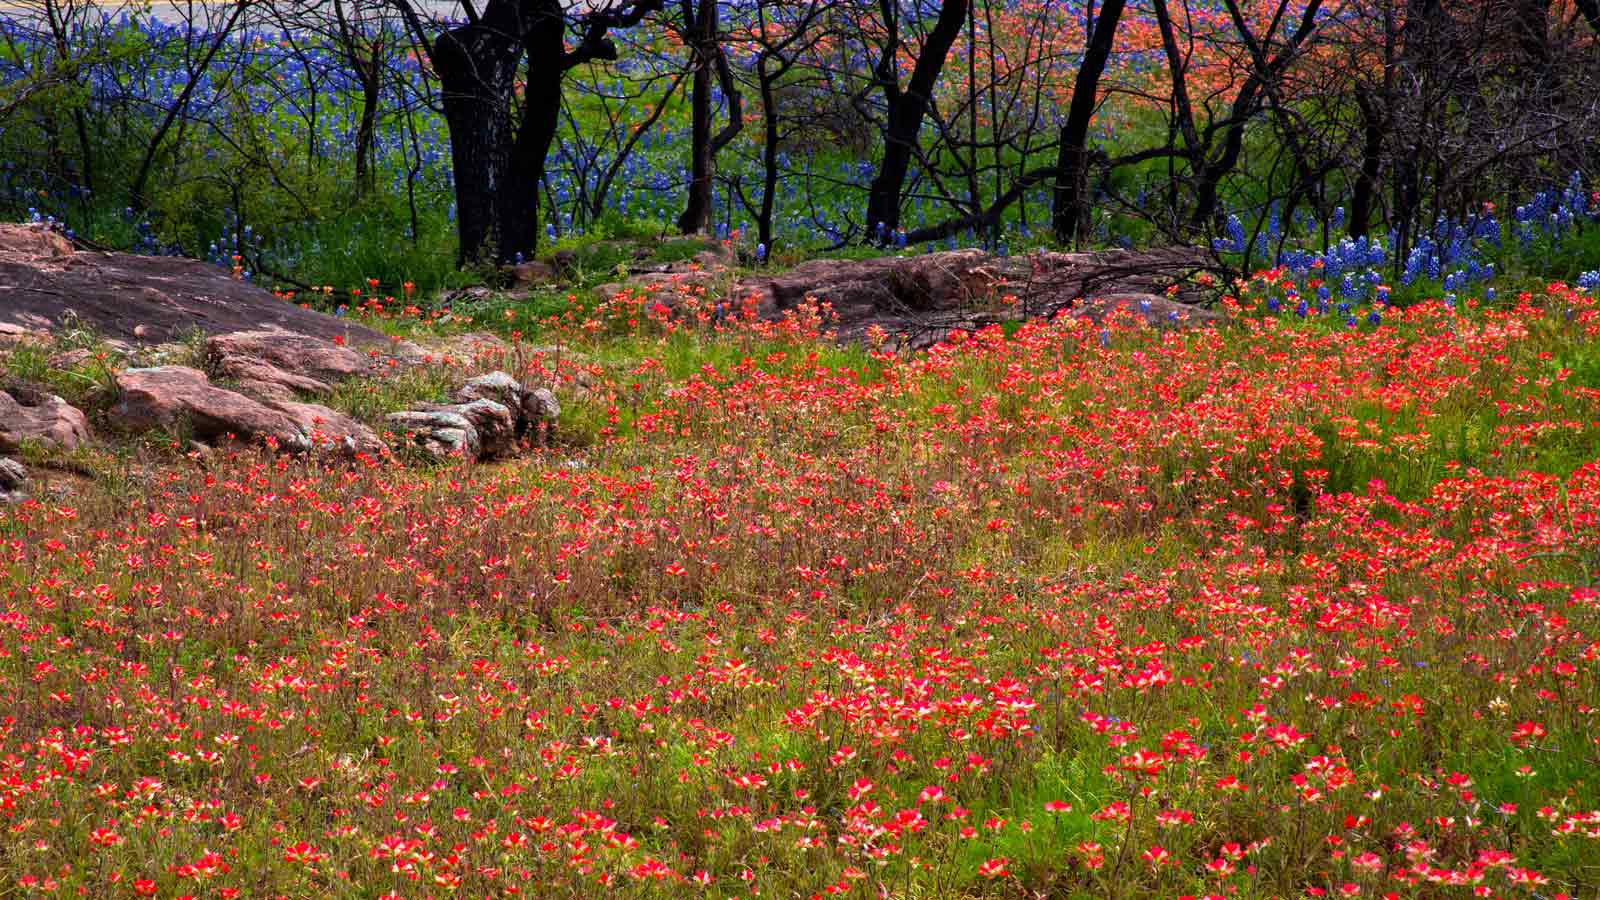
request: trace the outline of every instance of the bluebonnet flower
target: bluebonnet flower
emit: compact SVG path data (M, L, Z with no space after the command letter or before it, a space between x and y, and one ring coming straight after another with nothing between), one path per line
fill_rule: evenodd
M1218 238L1214 243L1215 249L1225 252L1243 253L1246 249L1247 244L1243 225L1237 215L1230 215L1226 224L1227 240Z

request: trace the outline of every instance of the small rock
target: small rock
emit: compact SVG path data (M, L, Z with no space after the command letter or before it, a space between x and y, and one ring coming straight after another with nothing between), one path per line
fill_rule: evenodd
M27 498L26 488L28 477L27 471L20 462L9 458L0 458L0 504L10 504L19 503Z
M471 423L479 438L478 458L486 459L501 458L510 454L515 445L517 434L517 419L510 408L493 400L481 399L466 403L445 407L444 411L457 414Z
M391 430L409 437L412 443L424 453L440 461L459 458L470 461L478 459L481 447L478 435L471 422L458 413L443 410L419 411L395 412L386 416L386 422Z
M514 377L504 372L496 371L471 379L455 392L454 399L459 403L469 403L479 400L491 400L507 408L513 416L516 434L520 435L554 422L560 417L560 404L553 392L544 388L529 391ZM495 442L484 435L485 454L494 455L489 448Z
M525 419L530 425L543 422L553 424L560 418L561 406L555 394L547 388L539 388L525 393L522 403L522 412Z
M520 408L524 391L520 382L512 376L502 371L495 371L470 379L455 392L454 399L460 403L469 403L476 400L487 399L496 401L514 410Z
M527 285L549 283L557 280L557 270L555 266L548 262L536 260L502 268L511 278L514 285Z
M731 245L719 245L718 249L701 251L696 253L693 258L694 262L703 268L710 269L732 265L737 261Z
M562 278L568 277L574 273L578 262L578 255L574 250L564 249L553 252L551 262L558 276Z
M86 443L90 436L88 423L84 414L58 396L23 387L14 386L6 391L0 391L0 452L15 452L24 440L36 441L47 446L70 451Z
M19 488L27 483L27 470L20 462L10 458L0 458L0 490L11 490Z

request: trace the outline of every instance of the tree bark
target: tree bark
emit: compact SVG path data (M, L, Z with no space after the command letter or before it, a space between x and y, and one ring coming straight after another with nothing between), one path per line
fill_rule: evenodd
M512 3L490 3L481 19L460 25L441 33L434 43L431 55L440 83L441 106L450 137L459 241L458 260L462 265L487 259L500 262L516 251L505 240L500 214L506 204L501 196L511 175L511 153L516 133L510 104L521 53L519 12Z
M769 71L767 54L758 56L757 66L758 80L762 103L763 129L762 165L763 169L763 191L757 221L759 243L767 249L769 260L773 247L773 218L779 171L779 156L780 124L775 87L779 73Z
M969 0L942 0L939 17L927 35L905 90L900 89L897 75L898 23L885 22L891 33L875 69L875 76L887 102L887 121L884 133L883 160L869 188L866 222L870 234L881 225L887 232L899 228L901 198L911 159L933 90L945 64L948 54L966 22ZM897 4L883 3L886 19L897 14Z
M1382 114L1376 102L1363 90L1357 93L1356 98L1360 111L1364 138L1360 172L1354 184L1347 232L1354 238L1367 236L1375 206L1380 181L1385 134Z
M362 89L362 108L355 141L355 179L358 196L368 195L375 190L374 150L381 86L381 50L374 49L370 58L362 62L358 75Z
M683 235L702 232L708 228L712 201L712 125L711 92L716 36L716 0L699 0L697 10L692 0L683 0L686 34L693 58L693 71L691 91L691 174L686 207L675 224Z
M1075 242L1086 213L1087 173L1087 135L1097 103L1097 89L1112 49L1116 30L1125 4L1123 0L1106 0L1097 17L1074 83L1074 89L1066 121L1062 126L1057 165L1057 176L1052 205L1052 227L1057 240L1065 245Z

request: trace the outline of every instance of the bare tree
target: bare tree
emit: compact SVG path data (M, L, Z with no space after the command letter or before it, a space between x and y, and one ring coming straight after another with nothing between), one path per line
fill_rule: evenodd
M727 59L719 26L718 0L680 0L681 32L685 44L690 50L692 71L691 98L691 173L686 208L677 220L677 229L686 234L704 231L709 226L713 189L713 169L716 156L741 133L744 122L742 98ZM714 77L728 105L728 122L722 130L713 135L712 85Z
M451 139L460 258L463 262L488 257L502 261L535 254L539 236L540 190L547 158L560 121L563 82L569 71L590 61L616 59L618 50L608 34L612 29L632 27L663 6L661 0L627 0L570 12L557 0L489 0L480 13L469 0L460 0L467 21L447 26L430 42L427 27L411 0L388 0L399 8L420 47L424 47L440 85L441 106ZM569 49L565 42L570 29L577 32L576 44Z
M805 119L783 110L782 87L797 85L791 78L800 63L829 32L822 24L835 4L834 0L803 0L799 2L779 2L775 0L756 0L754 27L750 30L749 49L753 51L752 77L759 97L762 130L759 149L761 173L760 193L754 201L737 179L730 184L745 210L755 217L758 243L769 255L775 248L774 217L781 171L780 160L782 149L794 128L803 126Z
M1064 244L1076 243L1085 214L1085 181L1087 166L1086 142L1090 123L1097 105L1098 85L1110 55L1117 27L1124 8L1124 0L1106 0L1095 20L1087 47L1075 81L1071 105L1061 131L1052 214L1052 226L1057 239Z
M912 49L906 38L900 0L879 0L872 83L881 96L884 112L881 159L867 196L866 227L891 232L900 226L902 192L929 105L950 52L968 19L968 0L940 0L937 19L915 50L915 62L909 79L903 86L899 74L900 55Z

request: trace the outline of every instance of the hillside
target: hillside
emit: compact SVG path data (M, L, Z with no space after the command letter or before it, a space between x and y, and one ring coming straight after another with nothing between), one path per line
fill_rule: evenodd
M263 454L247 445L176 454L155 443L76 459L94 478L0 513L9 627L0 636L11 841L1 864L24 894L264 896L639 895L1147 896L1210 893L1434 896L1440 885L1483 884L1494 894L1589 895L1600 885L1596 730L1600 541L1600 309L1591 293L1556 283L1509 300L1435 300L1358 309L1359 319L1297 314L1288 280L1263 274L1222 303L1215 321L1163 329L1129 308L1100 320L1069 315L960 333L920 354L829 340L814 311L775 322L699 319L646 311L627 292L492 355L446 365L439 390L493 365L563 396L555 438L496 465ZM418 376L389 374L356 393L379 411Z

